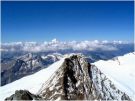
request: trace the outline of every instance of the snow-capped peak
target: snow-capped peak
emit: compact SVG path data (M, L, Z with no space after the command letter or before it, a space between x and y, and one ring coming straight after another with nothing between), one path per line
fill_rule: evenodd
M118 89L120 88L116 88L112 81L110 80L95 66L88 63L84 56L72 54L67 57L61 66L55 73L56 74L52 75L50 79L46 82L44 84L41 88L38 94L44 98L42 99L49 100L54 100L58 99L63 100L130 100L129 96L123 92Z

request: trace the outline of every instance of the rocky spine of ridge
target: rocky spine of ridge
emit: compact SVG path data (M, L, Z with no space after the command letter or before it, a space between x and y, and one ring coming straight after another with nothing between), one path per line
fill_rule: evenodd
M62 65L42 87L39 92L39 95L43 97L44 99L49 100L57 100L55 99L64 100L105 100L131 100L128 95L116 88L114 84L96 67L90 64L85 58L85 57L78 55L73 55L68 58L67 57Z
M90 64L84 56L80 55L72 55L67 58L65 58L65 60L63 63L55 73L43 84L37 95L41 97L41 99L46 100L131 100L129 96L115 87L115 86L99 69L95 66ZM12 96L7 99L12 98L13 94ZM21 100L25 100L23 99L18 99ZM39 97L35 98L38 99L38 98ZM16 95L15 93L14 96ZM31 100L30 98L29 100Z

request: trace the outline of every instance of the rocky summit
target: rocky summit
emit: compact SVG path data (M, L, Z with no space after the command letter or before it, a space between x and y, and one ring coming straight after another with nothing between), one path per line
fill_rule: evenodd
M73 55L68 58L67 57L62 65L52 76L42 87L39 92L39 95L48 100L54 100L58 99L63 100L103 100L129 100L130 98L123 92L122 92L118 89L115 86L98 68L93 65L90 64L85 58L85 57L78 55Z

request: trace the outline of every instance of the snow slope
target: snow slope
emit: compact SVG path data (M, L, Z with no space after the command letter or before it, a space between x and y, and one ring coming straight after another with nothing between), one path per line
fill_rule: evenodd
M44 82L47 81L50 76L61 66L64 60L64 58L60 60L61 61L56 62L48 67L48 68L43 69L36 73L32 75L24 77L11 83L4 86L0 87L0 101L2 101L7 97L13 94L14 92L15 94L15 91L20 89L25 90L29 90L31 93L36 94Z
M123 56L120 56L116 58L113 60L104 61L102 60L99 61L94 63L94 65L98 68L113 82L117 88L118 88L122 91L129 95L131 98L135 100L135 52L131 53L130 53Z

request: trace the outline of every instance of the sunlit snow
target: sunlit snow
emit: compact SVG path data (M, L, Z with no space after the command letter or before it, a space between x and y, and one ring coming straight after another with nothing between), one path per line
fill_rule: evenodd
M120 57L113 59L115 60L111 60L105 61L101 60L97 62L94 63L94 65L96 65L110 80L114 83L116 87L120 89L122 91L127 93L125 94L128 94L131 98L135 99L135 52L131 53L130 53L123 56L118 56Z

